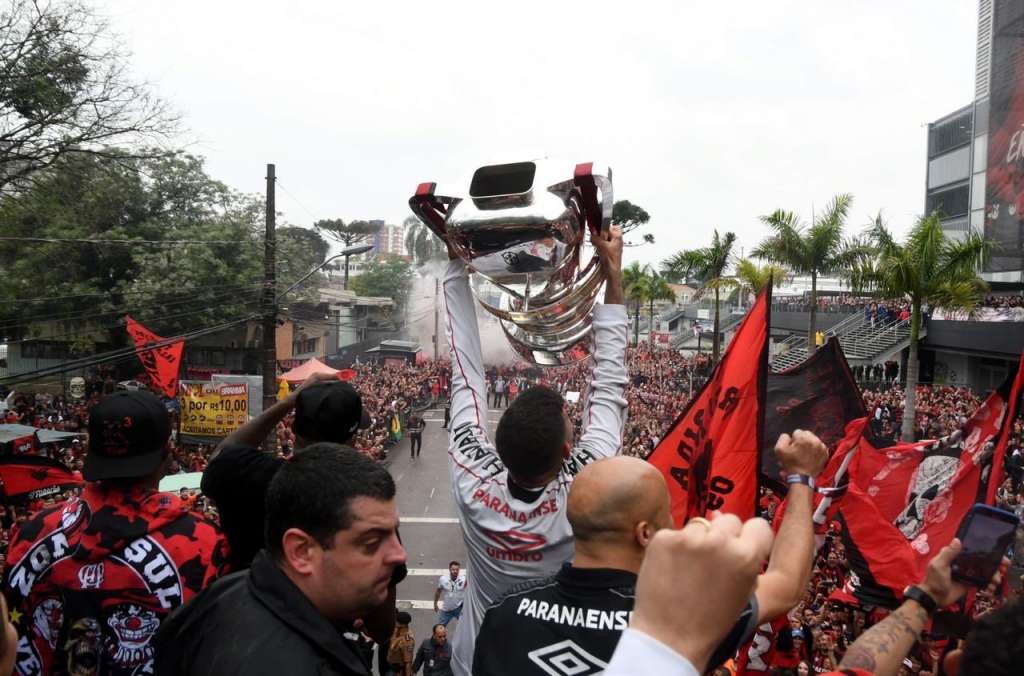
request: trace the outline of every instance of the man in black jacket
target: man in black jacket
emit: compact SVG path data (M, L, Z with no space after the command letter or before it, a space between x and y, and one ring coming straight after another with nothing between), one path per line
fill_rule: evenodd
M405 552L397 536L398 516L394 482L385 469L355 450L331 443L313 444L278 470L270 485L266 502L266 550L259 553L248 571L233 574L217 582L166 621L156 639L156 673L161 676L207 674L211 676L302 674L330 674L368 676L370 672L356 648L342 638L342 630L386 601L394 569L405 562Z
M434 626L432 636L422 642L416 654L412 669L414 674L423 666L423 676L452 676L451 663L451 648L447 638L447 630L444 624L438 624Z
M367 428L371 422L362 406L361 396L353 386L329 374L314 374L294 392L236 430L218 445L202 477L202 491L216 503L222 529L230 545L229 562L232 571L250 567L257 552L264 547L264 499L272 479L285 461L266 449L258 447L294 409L293 429L296 436L296 455L317 442L350 444L358 430ZM380 644L386 644L394 627L396 587L408 574L404 564L396 568L388 599L364 619L366 632Z

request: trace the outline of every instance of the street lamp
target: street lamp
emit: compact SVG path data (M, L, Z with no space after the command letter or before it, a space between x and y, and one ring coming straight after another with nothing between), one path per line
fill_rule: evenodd
M307 279L325 266L330 262L339 258L344 257L346 262L345 275L345 287L347 290L348 270L348 257L361 254L374 249L373 245L355 245L343 248L340 253L334 255L326 259L320 264L314 267L282 293L278 295L276 300L279 300L300 285Z
M344 256L345 262L343 284L343 289L347 290L347 287L349 279L349 260L350 256L357 255L368 252L374 248L373 245L355 245L347 247L342 250L341 256Z

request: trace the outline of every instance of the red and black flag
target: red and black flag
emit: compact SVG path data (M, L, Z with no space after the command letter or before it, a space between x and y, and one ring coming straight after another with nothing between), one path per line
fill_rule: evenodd
M152 349L144 349L153 344L165 341L129 316L126 319L127 330L135 345L137 355L145 368L156 389L168 397L176 397L179 367L184 344L184 340L178 341Z
M1003 464L1010 431L1019 406L1024 378L1024 355L1016 368L988 397L960 430L927 446L910 483L906 488L905 507L893 522L925 563L953 538L961 520L973 504L980 502L993 504L996 489L1004 474Z
M786 490L779 477L780 469L774 451L774 443L782 433L791 433L797 429L811 430L831 449L843 438L847 423L866 415L862 395L856 384L837 338L833 337L804 362L782 373L770 373L767 379L765 429L761 453L762 477L781 492Z
M952 540L964 515L977 502L993 503L994 491L1002 477L1009 432L1019 406L1024 378L1024 367L1020 365L984 402L961 429L942 439L877 448L861 437L848 468L848 491L839 501L835 519L840 525L851 569L846 589L865 604L891 607L899 603L901 589L923 577L928 561Z
M844 545L849 571L843 590L864 605L890 607L899 605L904 587L919 580L918 561L907 541L891 522L885 520L872 500L851 482L841 500L833 520L838 523L840 536Z
M57 460L42 456L32 455L0 457L0 480L3 484L3 492L8 500L32 500L60 494L64 491L79 487L83 482L73 472Z
M672 496L672 514L677 527L693 516L703 516L714 509L732 513L744 519L754 516L758 497L758 468L764 430L764 406L766 385L771 289L770 285L761 294L739 327L732 341L706 383L687 406L648 458L665 476Z

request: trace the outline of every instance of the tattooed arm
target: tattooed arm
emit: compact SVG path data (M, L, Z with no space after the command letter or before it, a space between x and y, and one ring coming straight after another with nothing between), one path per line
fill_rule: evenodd
M847 651L840 665L839 669L862 669L878 676L895 676L929 619L927 611L915 601L907 600L888 617L862 634ZM955 539L929 563L925 581L918 586L933 598L940 608L955 602L965 593L964 587L951 579L951 563L961 549L961 543Z
M914 601L908 600L888 617L868 630L849 648L840 664L840 669L862 669L878 676L895 675L929 620L927 612Z

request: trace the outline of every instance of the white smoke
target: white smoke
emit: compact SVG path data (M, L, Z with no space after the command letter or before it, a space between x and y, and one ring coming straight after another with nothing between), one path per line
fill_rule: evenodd
M430 261L416 269L409 297L409 332L412 339L418 341L425 357L433 358L433 345L432 340L435 322L435 310L438 316L438 330L439 336L438 355L442 360L451 356L445 330L445 313L442 284L447 261ZM476 307L477 320L480 330L484 363L489 366L509 364L519 360L509 344L497 319L481 308L477 302ZM437 289L435 297L435 283Z

